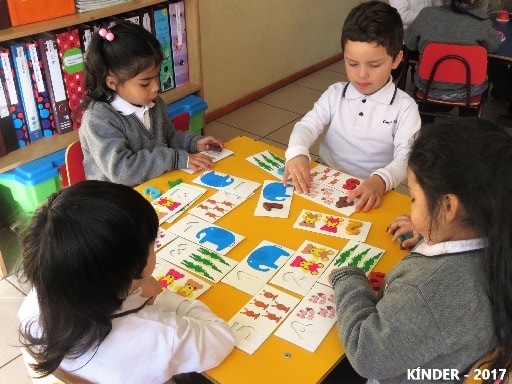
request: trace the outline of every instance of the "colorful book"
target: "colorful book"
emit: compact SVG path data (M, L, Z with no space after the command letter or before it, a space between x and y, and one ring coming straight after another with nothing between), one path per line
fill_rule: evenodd
M25 42L25 48L32 82L34 98L35 100L41 127L44 137L51 136L56 133L56 129L54 116L51 102L49 94L49 90L47 82L44 76L44 70L38 43L36 40L28 39Z
M25 50L25 44L20 41L10 41L10 47L12 60L15 71L21 99L25 116L30 142L34 142L42 138L43 134L40 122L34 94L31 76L29 68L27 56Z
M162 5L158 5L153 8L153 27L155 36L160 43L163 56L160 73L160 89L162 92L167 91L175 87L174 80L174 74L172 53L170 33L169 12L168 6L166 4Z
M90 43L92 36L94 32L94 28L92 24L80 24L76 26L78 30L81 45L84 59L85 60L87 52L88 47Z
M47 83L49 96L54 117L56 132L62 134L70 131L73 129L71 113L64 83L58 51L56 37L49 34L39 34L37 38L43 66L43 73Z
M185 21L185 13L184 0L169 4L169 13L170 25L171 41L173 61L175 85L177 87L185 84L189 82L188 59L186 34Z
M11 26L7 4L7 0L0 0L0 29L5 29Z
M6 94L9 107L9 112L15 128L18 147L26 147L30 142L25 116L21 99L18 88L11 57L10 50L7 48L0 47L0 77Z
M68 29L59 31L55 33L59 55L61 63L65 86L72 118L73 120L73 129L78 129L80 125L82 113L80 106L81 101L85 95L85 91L83 78L84 74L84 58L77 27L72 27Z
M15 130L14 123L10 115L9 109L10 107L8 102L7 95L5 91L1 80L0 82L0 142L0 156L19 148Z

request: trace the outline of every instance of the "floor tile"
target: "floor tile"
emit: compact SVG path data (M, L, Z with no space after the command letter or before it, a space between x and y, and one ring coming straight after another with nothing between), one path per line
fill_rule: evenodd
M259 102L254 102L221 117L217 121L219 122L253 134L261 138L301 116L300 114L294 113Z
M18 329L19 323L17 317L17 312L25 296L5 279L0 282L0 337L0 368L20 354L18 345L19 345Z
M314 104L322 94L320 90L313 89L296 84L290 84L267 95L258 100L259 102L274 106L288 111L297 113L302 115L311 110Z
M31 380L25 367L25 364L20 354L13 360L8 364L3 367L0 367L0 383L11 384L32 384L32 380Z
M253 135L252 133L221 123L214 121L207 124L204 129L204 134L213 136L218 138L225 142L239 136L247 136L256 139L260 136Z
M346 70L345 65L343 60L339 61L338 61L324 68L326 70L328 70L344 74L346 74Z
M328 70L322 69L312 74L298 80L293 83L296 84L321 91L325 91L329 86L337 82L346 81L347 79L346 75Z

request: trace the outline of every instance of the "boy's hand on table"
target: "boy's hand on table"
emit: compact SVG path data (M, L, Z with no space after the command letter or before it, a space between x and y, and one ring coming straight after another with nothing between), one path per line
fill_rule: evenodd
M204 170L210 169L212 168L214 163L211 157L204 154L199 153L197 154L188 154L188 164L187 168L191 169L195 172L201 169L206 169Z
M207 136L202 138L197 142L197 149L196 147L197 152L210 151L221 152L224 146L223 143L220 139L211 136Z
M406 249L410 249L416 245L419 241L420 235L415 229L412 223L410 216L406 214L402 214L393 220L390 224L387 229L387 233L392 235L392 241L399 241L401 248Z
M348 193L347 203L353 202L356 198L360 198L355 207L355 211L359 212L362 210L366 212L379 207L382 201L386 186L382 178L377 175L372 175L361 183L358 187Z
M301 193L308 194L311 183L310 166L309 158L304 155L299 155L286 162L285 169L282 180L285 187L289 182L290 176L294 187L296 192Z

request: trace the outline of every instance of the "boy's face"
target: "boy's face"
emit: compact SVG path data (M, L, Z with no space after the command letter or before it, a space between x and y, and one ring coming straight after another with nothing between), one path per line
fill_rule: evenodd
M160 66L154 66L154 67L146 69L134 77L121 84L117 78L112 75L108 75L106 81L108 86L112 89L122 98L128 102L135 105L147 105L156 99L160 89Z
M373 42L371 43L347 40L343 51L345 66L348 78L352 85L361 93L367 95L373 94L384 86L388 82L392 69L396 69L400 63L402 58L402 51L398 54L395 60L389 55L384 47Z

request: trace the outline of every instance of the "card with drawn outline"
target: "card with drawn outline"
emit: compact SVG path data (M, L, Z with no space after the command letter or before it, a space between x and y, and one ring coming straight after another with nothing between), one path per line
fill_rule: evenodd
M361 268L366 273L367 277L371 271L381 258L386 250L361 242L350 240L334 259L331 264L327 267L319 278L317 282L331 286L328 277L330 273L333 269L349 265Z
M317 283L316 283L303 299L299 303L290 314L282 323L274 334L279 337L311 352L315 352L318 347L325 338L333 326L336 322L336 313L333 288Z
M223 191L219 191L210 197L202 201L197 205L189 209L188 213L201 218L208 222L213 223L228 213L246 200L246 198Z
M155 268L152 274L163 288L169 289L182 296L191 299L196 299L210 288L212 285L206 282L192 274L161 258L157 255Z
M259 153L250 156L245 159L259 168L267 172L275 177L280 180L283 178L285 162L285 159L268 150L266 150Z
M247 198L253 194L254 194L255 190L261 186L261 184L257 182L239 177L211 170L204 172L191 182L220 190L243 197Z
M214 163L215 163L227 157L232 155L234 152L226 148L224 148L220 151L210 150L199 152L200 153L205 155L211 158ZM187 169L183 169L183 171L188 172L186 173L192 174L199 171L194 171L190 168L185 168Z
M171 241L177 237L177 235L176 235L167 229L165 229L159 226L156 238L154 244L154 251L156 252Z
M292 200L293 192L293 185L291 184L283 185L281 181L264 180L259 199L253 216L262 216L280 218L288 218Z
M303 209L292 227L295 228L336 237L363 242L366 240L371 226L371 222L362 221L334 215Z
M311 241L305 240L297 250L276 273L271 279L269 283L279 286L303 296L309 291L339 252L339 250Z
M295 251L270 241L263 240L234 268L222 279L222 282L232 286L237 289L252 295L256 294L271 278L276 272Z
M205 188L200 187L185 183L179 183L151 202L157 213L160 224L164 222L171 222L182 213L191 204L199 198L206 192Z
M185 239L180 237L177 237L159 251L158 256L193 273L216 283L238 264L238 262L230 258Z
M236 341L234 346L252 355L261 345L283 321L298 303L299 299L293 296L268 285L264 285L262 289L255 294L228 322L232 330Z
M193 215L188 214L169 227L170 231L178 236L224 255L228 253L233 248L246 237L204 220Z

